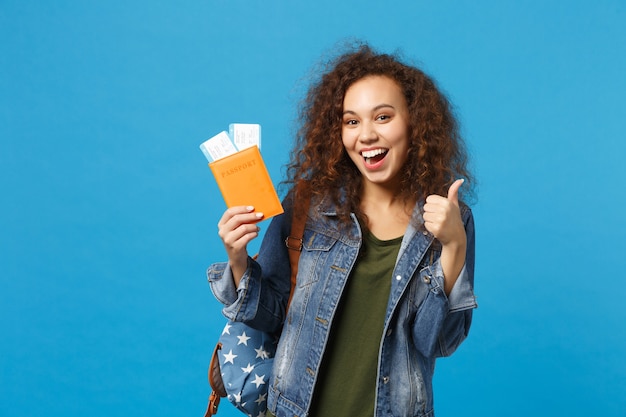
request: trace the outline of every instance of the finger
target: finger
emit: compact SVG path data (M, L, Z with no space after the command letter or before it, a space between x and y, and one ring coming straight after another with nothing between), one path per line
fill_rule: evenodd
M447 198L437 195L429 195L426 199L423 209L430 212L441 211L443 207L447 206L448 202Z
M253 231L259 228L255 225L264 218L262 213L249 213L251 214L238 215L230 219L227 223L223 225L218 228L218 235L224 240L225 237L230 234L237 231L244 233L248 231Z
M218 229L228 228L233 229L237 227L241 224L250 223L257 223L264 219L264 214L260 212L255 212L252 206L246 207L235 207L227 210L218 224Z
M441 229L441 223L436 221L425 221L424 224L425 229L433 235L433 236L438 237L439 233Z
M238 227L225 236L224 243L227 247L235 249L239 249L243 248L253 239L258 236L260 229L258 226L251 224L243 224Z
M222 240L226 243L230 241L236 240L241 236L237 236L234 240L232 236L250 231L257 231L257 227L256 224L262 220L264 216L263 213L255 212L250 213L246 212L242 214L236 214L229 218L227 213L224 217L225 222L218 224L218 234ZM237 231L237 233L232 233Z
M254 211L254 206L234 206L227 209L222 216L218 223L218 227L221 227L227 223L235 216L241 214L250 213Z
M448 191L448 197L447 195L448 200L449 200L455 204L458 205L459 201L458 200L458 192L461 186L464 182L464 179L457 179L450 187Z
M430 223L441 223L445 218L444 213L437 211L429 211L431 212L426 212L423 214L423 218L425 222Z

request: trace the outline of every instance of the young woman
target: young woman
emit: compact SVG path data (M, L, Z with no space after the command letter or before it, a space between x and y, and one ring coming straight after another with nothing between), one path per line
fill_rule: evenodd
M268 332L282 331L269 384L268 416L430 416L434 415L432 386L435 358L452 354L467 336L476 302L473 292L474 232L471 210L459 199L460 190L470 190L471 178L466 166L466 154L447 100L431 79L415 67L404 64L394 56L377 53L366 45L339 56L309 91L302 113L302 123L288 172L290 191L284 202L285 214L275 217L268 227L257 260L249 258L246 245L259 234L256 223L264 217L252 207L230 207L218 223L219 233L228 254L228 263L214 264L208 271L209 281L228 318ZM289 235L293 210L307 216L296 283L288 310L287 305L291 288L288 250L284 241Z

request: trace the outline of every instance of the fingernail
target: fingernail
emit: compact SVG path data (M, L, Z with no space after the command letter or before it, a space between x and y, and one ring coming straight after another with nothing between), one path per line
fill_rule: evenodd
M261 218L265 215L264 214L259 212L260 213L256 213L256 217L260 219Z
M251 212L252 211L254 210L254 207L252 206L247 206L246 209Z

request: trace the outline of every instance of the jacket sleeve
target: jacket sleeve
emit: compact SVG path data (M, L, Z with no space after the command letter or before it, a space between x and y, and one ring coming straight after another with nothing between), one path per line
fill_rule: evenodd
M277 331L281 328L285 315L285 310L291 289L289 256L284 241L289 234L291 225L291 208L289 203L287 199L283 203L286 212L272 219L263 239L257 259L248 258L248 267L236 289L231 272L227 262L216 263L210 266L207 271L207 276L210 287L216 299L224 305L222 312L228 320L243 322L254 328L271 333Z
M470 209L464 206L462 213L467 239L466 259L465 264L455 284L448 297L448 311L441 328L438 338L438 351L437 356L448 356L452 354L468 335L472 319L473 309L477 307L476 299L474 293L475 236L473 216Z

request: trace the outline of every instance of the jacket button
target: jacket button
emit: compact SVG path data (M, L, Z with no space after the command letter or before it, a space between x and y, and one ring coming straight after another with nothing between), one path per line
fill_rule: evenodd
M397 281L401 281L402 277L401 275L397 275L396 278Z
M384 377L383 378L383 383L386 384L389 382L389 378L390 377L386 376Z
M429 276L424 276L423 281L425 282L423 283L430 284L431 280Z

